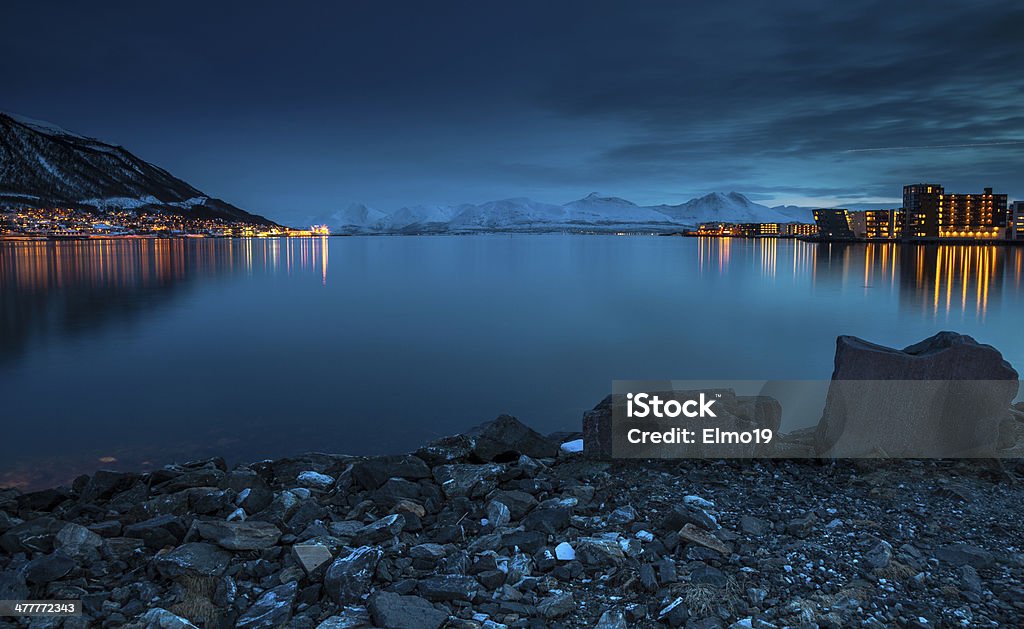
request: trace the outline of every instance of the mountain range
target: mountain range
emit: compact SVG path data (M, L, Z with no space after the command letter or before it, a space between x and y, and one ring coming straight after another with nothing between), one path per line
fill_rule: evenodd
M231 221L273 225L271 220L248 213L220 199L213 198L164 170L137 157L122 147L73 133L52 124L0 111L0 206L20 206L71 207L96 210L124 209L168 213L201 218L220 218Z
M467 233L492 231L509 232L595 231L603 232L632 231L671 232L709 222L793 222L812 223L813 219L811 208L792 206L769 207L754 202L742 194L714 192L678 205L641 206L622 198L602 196L596 193L562 205L543 203L524 198L513 198L477 204L403 207L392 212L385 212L359 204L353 204L340 211L316 218L314 222L327 225L333 233L354 234L379 233L409 234L416 233Z

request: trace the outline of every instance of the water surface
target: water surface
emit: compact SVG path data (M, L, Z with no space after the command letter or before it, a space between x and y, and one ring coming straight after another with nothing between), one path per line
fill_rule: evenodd
M1024 364L1022 248L979 246L820 245L786 240L727 240L654 237L519 235L240 240L117 240L74 242L0 242L0 393L4 439L0 441L0 484L45 485L100 467L139 469L216 454L237 461L315 450L364 454L403 451L507 412L544 431L578 430L581 414L609 392L611 379L828 379L836 335L846 333L900 348L948 328L996 345L1018 369Z

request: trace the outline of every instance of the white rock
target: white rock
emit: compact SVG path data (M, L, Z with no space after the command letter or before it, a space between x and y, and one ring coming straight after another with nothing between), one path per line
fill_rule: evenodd
M334 477L314 471L304 471L298 475L297 479L300 484L306 487L322 490L328 490L332 488L335 482Z
M684 504L697 506L703 509L714 508L715 503L696 495L688 495L683 498Z
M636 532L635 537L638 539L645 542L652 542L655 536L651 532L644 530Z
M566 442L561 444L560 448L562 452L569 453L578 453L583 451L583 439L577 439L575 440Z
M575 559L575 549L567 542L562 542L555 547L555 555L558 560L565 561L571 561Z

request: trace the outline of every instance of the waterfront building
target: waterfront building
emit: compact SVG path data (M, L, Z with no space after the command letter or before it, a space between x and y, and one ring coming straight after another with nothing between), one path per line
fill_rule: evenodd
M822 238L830 240L850 240L864 237L864 220L863 213L854 212L843 208L814 209L813 213L818 231Z
M1009 239L1014 240L1024 240L1024 201L1014 201L1010 209L1010 214L1008 228Z
M818 235L819 229L816 224L800 223L788 223L783 226L782 235L793 237L806 237Z
M888 240L897 238L902 232L901 225L903 214L900 210L890 209L886 210L867 210L863 212L864 218L864 237L873 240L877 239L882 240Z
M992 188L985 188L981 194L947 193L939 184L914 184L904 186L904 218L902 238L909 239L999 239L1008 237L1008 223L1007 194L994 194Z

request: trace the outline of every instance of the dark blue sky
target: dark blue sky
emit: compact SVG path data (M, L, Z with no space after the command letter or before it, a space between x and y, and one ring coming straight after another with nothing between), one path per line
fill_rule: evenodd
M0 43L0 109L48 120L77 132L116 142L211 194L276 219L298 219L360 201L387 210L406 204L477 202L516 195L563 203L596 190L644 203L675 203L714 190L738 190L768 204L834 205L898 199L902 183L936 180L955 192L990 187L1024 198L1024 4L1017 2L719 2L287 2L29 2L5 3L0 13L5 28Z

